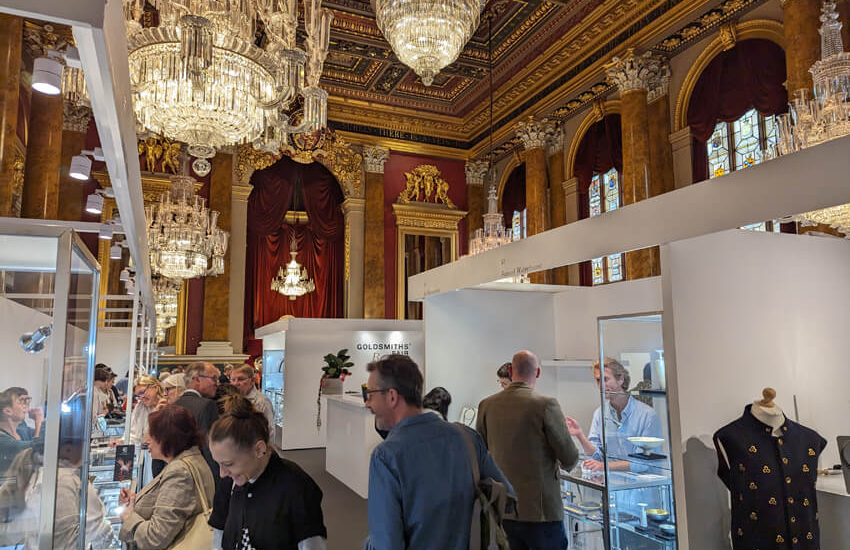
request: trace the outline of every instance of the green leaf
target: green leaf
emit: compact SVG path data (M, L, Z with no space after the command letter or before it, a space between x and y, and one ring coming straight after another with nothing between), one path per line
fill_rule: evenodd
M353 362L347 362L342 365L342 368L347 369L351 368L355 365L354 364Z

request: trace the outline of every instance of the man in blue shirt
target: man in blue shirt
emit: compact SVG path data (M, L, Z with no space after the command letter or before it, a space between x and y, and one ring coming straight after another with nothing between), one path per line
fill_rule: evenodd
M370 462L368 512L369 536L366 543L367 550L469 550L470 528L475 492L470 461L465 441L457 426L443 420L438 414L422 411L423 379L418 367L407 355L390 355L368 365L369 377L365 393L366 405L375 416L377 429L391 430L385 441L374 449ZM475 443L481 478L492 478L506 485L510 495L514 495L513 489L491 457L476 432L463 426Z

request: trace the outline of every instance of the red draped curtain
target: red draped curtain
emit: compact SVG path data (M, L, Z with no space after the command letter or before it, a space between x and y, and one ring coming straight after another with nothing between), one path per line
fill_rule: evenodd
M251 179L253 189L248 199L248 223L246 263L245 322L244 341L247 350L253 337L254 329L277 320L285 314L300 317L342 317L344 292L344 238L345 222L341 207L344 198L340 186L332 174L319 163L304 165L284 157L272 166L255 172ZM294 234L298 248L297 261L305 267L316 285L316 290L294 301L270 289L271 282L280 268L290 261L290 240ZM285 216L294 203L303 204L309 220L306 225L292 225L284 223ZM294 197L296 189L300 189L300 197Z
M616 168L618 172L622 172L622 156L621 119L619 114L609 114L591 126L584 135L578 149L573 169L574 176L578 179L577 190L579 209L579 219L589 218L589 187L594 173L604 173L612 168ZM590 286L592 282L591 264L589 260L581 263L580 270L580 283L585 286Z
M526 207L526 187L525 162L514 168L509 176L502 191L502 206L504 223L510 228L512 224L513 216L514 211L522 212Z
M739 42L732 48L717 55L704 70L696 84L688 104L687 119L692 135L692 156L693 182L705 181L709 177L706 144L718 122L733 122L753 107L764 116L787 112L787 92L783 85L786 79L785 52L778 44L765 39L752 39Z

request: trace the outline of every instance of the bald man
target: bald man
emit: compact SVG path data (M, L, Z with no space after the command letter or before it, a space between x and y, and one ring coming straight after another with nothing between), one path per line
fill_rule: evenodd
M511 383L506 389L483 400L479 405L477 428L494 459L515 489L517 496L517 521L505 520L504 526L512 550L566 550L568 545L563 523L563 509L558 478L558 465L568 470L574 467L578 459L578 452L566 428L564 415L557 400L537 394L533 389L541 371L537 358L531 351L523 350L514 355L510 366Z

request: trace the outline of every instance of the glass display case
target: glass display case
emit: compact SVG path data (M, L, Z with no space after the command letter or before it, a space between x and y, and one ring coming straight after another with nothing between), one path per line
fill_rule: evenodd
M101 532L87 533L86 548L91 544L93 548L121 548L122 544L117 538L121 525L120 515L124 510L119 504L119 496L121 488L126 488L130 491L133 480L142 480L144 468L145 453L139 449L135 449L135 458L132 466L120 482L115 480L115 470L116 448L109 445L112 436L93 438L90 453L89 478L105 510L105 520L109 525L111 532L110 537L104 537ZM142 482L137 482L136 491L143 486Z
M263 355L263 363L262 390L272 403L275 422L278 426L282 426L283 416L284 376L285 354L284 350L264 350Z
M599 318L598 323L600 362L606 366L593 372L600 386L600 403L587 436L593 448L585 450L577 466L571 471L561 471L561 488L571 548L617 550L675 550L677 546L675 506L669 445L669 419L667 407L661 314L637 314L625 316Z
M14 433L4 430L0 435L0 526L0 547L84 549L87 499L92 495L88 480L91 394L86 390L92 386L100 266L80 237L70 229L29 220L0 218L0 351L4 359L1 366L0 412L5 428L14 427Z

